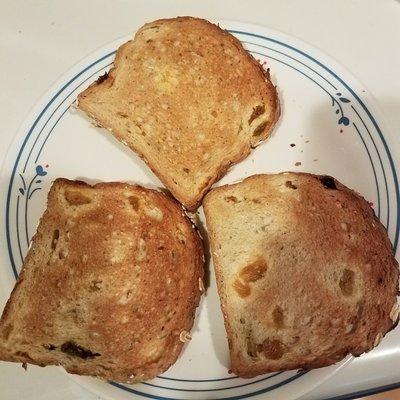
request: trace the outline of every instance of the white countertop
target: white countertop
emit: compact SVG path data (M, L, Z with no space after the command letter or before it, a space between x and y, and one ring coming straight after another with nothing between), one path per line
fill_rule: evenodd
M400 50L400 2L395 0L339 0L332 2L317 0L292 1L288 0L240 1L203 1L176 0L172 2L152 0L142 1L83 1L75 0L50 2L14 0L0 2L0 108L2 144L0 148L0 162L5 155L7 148L20 124L41 95L58 77L81 59L99 47L119 37L134 31L144 23L158 18L182 15L190 15L213 19L222 19L249 22L269 27L299 38L322 50L346 67L368 88L379 104L387 121L395 131L400 131ZM378 348L354 361L331 379L303 399L324 399L343 394L400 382L400 349L392 344L392 336L400 333L398 329L394 334L390 334ZM20 373L21 366L2 363L0 367L0 399L95 399L96 397L77 385L63 373L51 375L51 380L45 378L49 370L30 366L27 373ZM0 298L1 309L6 299Z

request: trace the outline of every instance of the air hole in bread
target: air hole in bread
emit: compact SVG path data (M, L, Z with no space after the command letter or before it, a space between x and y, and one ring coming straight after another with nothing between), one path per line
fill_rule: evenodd
M72 341L64 342L61 346L61 351L69 355L74 357L78 357L82 359L92 359L100 355L99 353L95 353L88 349L86 349Z
M260 136L267 126L267 122L264 122L258 126L253 132L253 136L258 137L256 136Z
M263 105L256 105L258 106L254 107L251 115L248 121L249 126L256 118L257 118L265 112L265 106Z
M215 118L216 118L218 114L217 113L214 109L211 113L211 115Z
M53 231L53 234L51 244L51 249L54 250L56 249L58 240L59 239L59 235L60 233L58 229L57 229Z
M190 171L190 169L185 167L184 169L183 167L183 171L188 174Z
M282 308L278 306L276 306L273 311L272 313L272 317L275 325L278 329L283 328L284 324L284 314Z
M225 197L225 200L228 202L236 203L240 202L237 197L233 196L229 196Z
M342 222L340 225L342 230L346 232L348 232L350 229L350 225L348 223Z
M61 249L58 254L59 259L61 260L66 258L68 254L67 250L63 249Z
M296 185L292 183L293 182L289 180L285 182L285 186L291 189L297 189L297 186Z
M117 111L116 114L123 118L127 118L129 116L125 113L120 111Z
M65 318L67 318L72 319L75 323L79 323L82 322L82 318L79 314L79 311L76 309L75 308L67 310L65 314Z
M64 196L65 194L65 198L69 204L74 206L78 206L91 203L91 199L80 192L76 190L66 190Z
M184 232L179 228L178 227L177 234L177 238L179 242L179 243L184 244L186 244L185 235L184 237Z
M254 204L261 204L262 202L262 200L258 198L253 198L252 201Z
M242 324L245 324L246 322L247 321L243 318L240 318L239 322Z
M138 304L134 304L132 308L132 311L136 314L138 314L135 316L140 317L141 317L141 315L140 306Z
M250 357L255 358L259 357L258 356L258 353L262 351L263 349L261 345L257 344L250 339L248 339L247 342L247 353Z
M8 325L7 324L3 330L2 336L4 340L8 340L13 329L13 325L9 324Z
M43 346L46 350L53 351L56 349L56 346L52 344L43 344Z
M277 360L281 358L285 352L285 350L284 346L281 341L274 339L265 339L262 345L262 351L266 358L274 360Z
M129 202L132 207L135 211L138 211L139 207L139 199L135 196L129 196L128 199Z
M323 177L319 177L320 182L322 183L324 187L328 189L335 190L337 189L335 181L335 179L329 176L321 176Z
M89 291L92 292L101 291L102 287L102 280L92 280L90 285L89 287Z
M340 279L339 284L341 291L344 296L350 296L353 294L354 288L355 275L354 272L348 269L344 269L344 270Z

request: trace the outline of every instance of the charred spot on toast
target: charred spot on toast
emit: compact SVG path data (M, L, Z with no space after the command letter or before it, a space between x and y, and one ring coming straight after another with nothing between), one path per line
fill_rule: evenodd
M318 178L323 185L326 189L335 190L337 189L336 183L334 178L330 176L322 176Z
M291 189L295 189L293 190L297 189L297 185L293 184L293 182L289 180L285 182L285 186Z
M105 81L108 77L108 72L106 72L102 75L100 75L96 81L96 82L98 85Z
M61 351L71 356L78 357L84 359L92 359L101 355L99 353L95 353L90 350L86 349L72 341L64 342L61 346Z
M256 105L258 106L254 107L251 115L248 121L249 126L256 118L257 118L265 112L265 106L263 105Z

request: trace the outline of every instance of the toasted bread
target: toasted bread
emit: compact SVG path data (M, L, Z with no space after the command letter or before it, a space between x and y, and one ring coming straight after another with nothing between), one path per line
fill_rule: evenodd
M227 32L205 20L188 17L160 20L144 25L136 34L134 40L127 42L118 49L113 68L78 96L78 107L140 156L177 199L189 209L196 209L212 184L225 174L229 166L245 158L251 150L267 137L279 117L279 103L276 91L269 78L269 74L242 46L239 40Z
M296 369L309 369L330 365L350 354L357 356L372 349L398 321L398 306L396 301L399 271L387 233L366 200L331 177L296 173L284 173L275 175L258 175L250 177L239 183L214 189L203 199L217 281L230 349L232 369L238 376L249 377L268 372Z
M193 325L194 315L200 296L199 282L203 275L203 251L201 239L177 202L160 192L122 183L102 183L90 186L82 182L57 179L49 192L47 209L41 219L17 282L0 320L0 360L37 364L41 366L54 364L61 365L69 372L125 382L135 382L151 378L164 371L176 361L188 333Z

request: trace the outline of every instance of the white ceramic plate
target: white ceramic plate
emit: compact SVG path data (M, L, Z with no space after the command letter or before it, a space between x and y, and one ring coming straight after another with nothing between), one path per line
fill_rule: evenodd
M247 49L271 69L272 79L278 86L282 109L282 117L272 137L254 151L246 160L232 168L220 183L229 183L256 173L290 170L330 174L361 193L373 204L377 214L387 228L391 239L397 250L399 218L398 214L399 192L396 173L399 150L377 112L369 95L358 81L340 66L316 49L283 34L260 27L243 23L221 22L222 26L239 38ZM117 47L130 38L124 37L95 52L62 77L48 92L38 104L22 126L9 152L3 168L2 183L6 188L3 201L6 206L0 224L5 236L1 244L4 248L0 257L0 281L6 284L4 290L9 291L15 281L39 219L46 206L46 196L51 183L57 176L90 181L122 181L135 182L152 187L162 185L140 159L118 142L107 132L92 126L88 120L71 106L79 93L111 66ZM164 374L151 381L136 385L124 385L112 382L108 383L85 377L74 377L79 383L103 397L115 399L129 399L136 397L155 399L240 399L253 397L267 399L294 399L313 389L342 367L346 361L331 367L310 371L277 373L246 380L228 374L228 350L212 271L211 285L198 310L192 341L185 348L177 363ZM204 220L201 209L200 216Z

